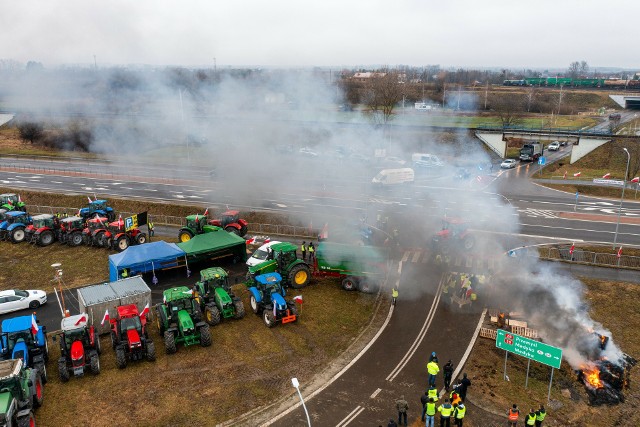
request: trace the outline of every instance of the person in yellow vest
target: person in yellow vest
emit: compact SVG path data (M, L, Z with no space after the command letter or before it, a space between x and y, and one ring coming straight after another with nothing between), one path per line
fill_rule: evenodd
M465 416L466 412L466 408L464 404L463 403L459 403L457 407L455 408L454 413L455 425L459 427L463 427L463 420Z
M430 386L427 392L428 397L432 399L434 399L434 401L437 401L438 399L438 392L435 386Z
M425 427L434 427L434 423L436 410L436 403L437 399L436 398L432 398L426 403L425 407L426 421Z
M536 421L535 426L537 427L541 427L544 420L546 416L546 411L543 405L541 404L540 403L539 408L539 409L536 413Z
M154 226L153 222L149 221L147 224L148 228L149 237L153 237L155 235Z
M507 412L508 419L508 423L509 427L516 427L519 415L519 410L517 406L518 405L514 403L512 406Z
M451 403L454 407L455 408L462 400L458 392L458 389L457 384L451 392L449 398Z
M525 418L526 426L535 426L536 418L536 413L533 408L531 408L529 414L527 414Z
M309 262L312 263L314 262L315 258L315 248L312 241L311 243L310 241L308 248L307 247L309 254Z
M306 247L306 243L304 240L301 245L301 249L302 259L304 261L306 261L307 251Z
M397 299L399 294L397 289L394 286L392 289L392 303L395 307L396 301Z
M428 381L429 386L435 386L436 384L436 377L440 370L438 364L434 359L427 364L427 368L429 376Z
M450 419L453 412L453 408L449 401L447 397L443 404L437 407L437 409L440 414L440 427L450 427Z
M122 270L121 274L121 278L123 279L128 278L129 274L128 275L128 271L126 268Z

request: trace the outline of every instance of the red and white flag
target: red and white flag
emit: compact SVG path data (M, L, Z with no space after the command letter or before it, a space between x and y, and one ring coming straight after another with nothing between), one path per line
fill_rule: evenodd
M563 177L563 179L566 179L567 175L567 171L565 171Z
M208 208L207 207L204 213L204 216L207 216L209 212Z
M581 173L582 172L576 172L578 173L574 173L573 176L576 177L580 177Z
M611 173L608 173L604 175L601 177L604 179L609 179L611 177Z
M147 303L140 314L140 317L144 317L149 313L149 309L150 309L149 303Z
M20 195L18 195L18 202L21 203L22 203L22 200Z
M325 223L325 224L320 234L319 238L323 240L329 239L328 238L328 223Z
M32 316L32 321L31 326L32 334L35 335L38 333L39 329L39 327L36 321L35 315L33 313Z
M199 218L198 214L196 214L195 221L198 222L199 222Z
M629 182L636 183L640 182L640 177L636 177L634 178Z
M109 313L107 308L105 311L105 312L104 316L101 322L101 325L104 325L105 321L108 322L109 322L110 318Z
M264 239L263 243L265 244L270 242L271 241L269 236L268 236Z
M302 295L298 295L293 298L294 302L299 303L297 304L301 304L303 303L303 299Z
M572 245L569 252L571 254L573 254L575 247L575 243L572 243Z
M247 239L245 243L248 244L253 244L255 241L255 236L254 236L249 239Z
M89 203L92 203L92 201L89 196L87 196Z
M82 315L75 323L74 326L79 326L82 322L86 322L87 320L86 316Z
M622 252L622 247L621 245L617 253L617 258L621 258Z

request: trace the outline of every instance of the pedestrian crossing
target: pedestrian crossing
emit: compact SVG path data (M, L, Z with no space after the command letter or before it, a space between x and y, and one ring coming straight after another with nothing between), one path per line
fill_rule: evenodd
M441 255L439 260L435 259L436 255L431 251L420 249L405 250L400 261L404 264L408 263L425 265L428 264L436 264L441 262L447 264L451 267L456 267L460 269L467 269L479 271L491 270L495 270L499 259L495 257L489 258L483 258L478 256L455 254Z
M537 217L550 218L548 219L555 218L559 218L555 211L540 209L527 208L523 209L519 209L518 212L525 216L539 218Z

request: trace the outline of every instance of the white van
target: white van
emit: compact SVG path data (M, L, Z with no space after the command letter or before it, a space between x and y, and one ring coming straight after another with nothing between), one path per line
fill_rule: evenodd
M267 259L268 253L268 249L273 245L282 242L276 241L271 241L266 243L261 246L250 256L246 262L246 266L250 267L254 266L263 262Z
M410 168L400 168L396 169L384 169L379 172L372 180L372 184L381 186L402 184L414 182L414 170Z
M426 166L443 166L443 162L435 155L424 153L413 153L412 156L412 161L417 165L425 167Z

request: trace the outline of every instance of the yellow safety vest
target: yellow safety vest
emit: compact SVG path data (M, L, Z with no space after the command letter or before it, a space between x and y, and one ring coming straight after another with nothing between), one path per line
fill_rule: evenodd
M429 398L433 398L437 400L438 398L438 393L437 389L433 388L430 388L428 391L428 396Z
M527 415L526 424L531 426L535 425L536 418L536 414L535 413L531 414L531 413Z
M450 416L453 410L453 408L449 403L441 405L438 407L438 411L441 412L441 416L446 418Z
M545 411L539 410L541 411L538 411L536 418L539 421L543 421L546 415L546 411Z
M313 246L309 246L308 249L309 252L312 253L315 251Z
M439 367L438 364L432 361L427 364L427 369L429 374L432 375L437 375L439 371Z
M456 418L459 419L463 419L466 413L466 407L457 406Z
M154 227L153 223L151 222L149 222L148 225L149 228L153 229Z
M127 278L128 276L128 274L127 269L123 269L122 274L121 272L121 277L123 278Z
M435 402L427 402L426 407L426 415L433 416L435 415L436 411L436 406Z
M397 290L396 289L392 289L392 296L393 298L397 298L399 294Z
M301 250L302 252L306 252L306 247L303 243L303 245L301 245Z

